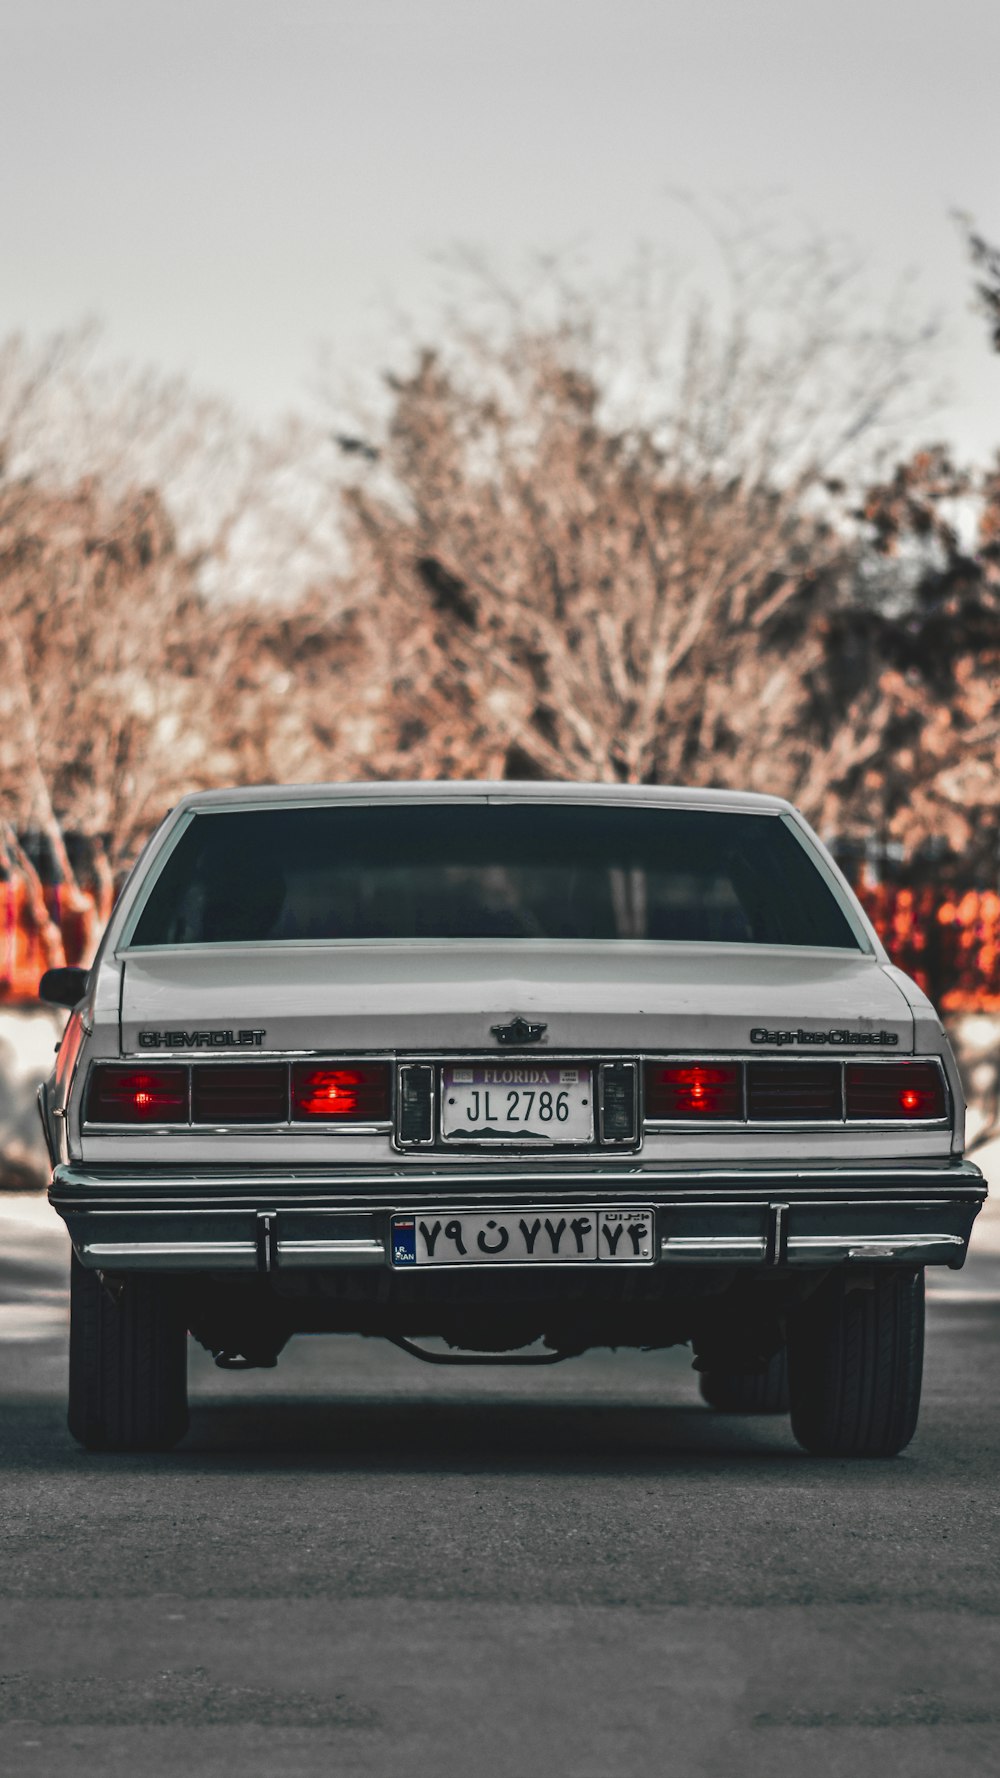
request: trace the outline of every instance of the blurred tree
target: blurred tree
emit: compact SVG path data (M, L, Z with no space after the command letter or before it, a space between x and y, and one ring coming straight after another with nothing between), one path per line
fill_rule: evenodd
M170 520L157 494L145 492L117 502L108 501L94 482L85 482L63 495L24 481L0 486L0 775L6 807L19 827L55 828L53 809L82 831L115 835L116 850L130 845L154 821L192 761L185 732L194 698L192 686L171 665L181 638L202 628L204 610L191 563L178 555Z
M207 745L202 767L206 782L313 782L344 775L363 775L364 733L358 748L357 714L372 697L371 664L360 641L354 616L331 609L329 599L316 589L276 607L252 600L220 602L207 616L196 650L188 650L189 671L200 676L204 689L212 688L203 719Z
M832 470L871 433L906 372L906 355L895 336L854 342L830 322L827 284L789 320L786 353L758 346L745 313L713 338L700 316L687 332L672 406L643 421L614 422L589 319L533 331L515 308L508 334L465 336L465 357L424 350L410 375L391 379L391 417L365 450L367 465L347 492L352 596L380 696L366 769L376 775L589 776L615 781L682 781L777 791L800 803L829 835L878 833L911 851L931 841L992 861L996 835L998 638L997 623L998 477L960 473L941 449L922 451L858 495ZM821 391L837 360L823 357L830 341L870 363L847 408L841 387L824 431ZM956 509L978 525L973 547L962 547Z
M1000 471L977 474L956 470L944 448L922 450L869 490L860 513L868 555L900 564L891 601L874 609L857 598L831 619L827 702L840 701L842 737L853 737L855 756L846 772L832 773L823 801L825 818L841 832L875 832L901 840L907 851L949 849L987 880L995 876L1000 832ZM963 543L958 526L963 522L971 537Z
M964 234L968 253L977 272L976 293L978 304L988 323L993 350L1000 352L1000 248L986 240L974 227L968 218L960 216L958 220Z
M129 487L128 460L159 461L171 489L226 454L232 419L162 383L137 384L110 408L98 475L61 477L52 455L63 405L84 404L87 439L100 433L92 383L82 388L71 341L31 359L18 344L0 349L0 791L17 826L111 834L117 861L128 857L165 807L186 790L216 783L382 776L593 777L612 782L682 781L778 791L799 802L827 834L890 837L909 850L946 843L973 860L995 859L1000 728L1000 471L964 472L938 447L875 475L869 453L927 347L927 331L897 321L874 328L855 311L845 266L819 248L776 260L733 251L731 307L722 319L696 304L686 321L660 297L631 314L621 301L592 302L553 277L540 309L480 279L461 296L438 349L417 351L407 372L388 379L388 410L368 426L328 427L341 452L319 531L313 522L324 492L303 470L301 430L252 447L195 550L180 543L163 489ZM270 552L326 563L308 591L278 585L267 602L227 575L236 532L266 534ZM970 233L983 303L998 288L996 251ZM281 483L284 519L275 519L273 484Z
M411 377L397 381L395 406L379 459L396 483L387 493L359 483L347 495L356 614L381 690L371 770L419 775L578 776L629 782L774 777L773 743L793 736L806 691L785 657L804 640L810 612L830 595L846 559L842 542L828 520L810 508L802 480L786 485L679 464L646 428L614 432L600 420L598 387L551 339L514 341L509 362L520 361L509 404L454 377L428 351ZM804 762L785 757L778 768L789 785Z
M817 769L828 781L808 794L826 825L841 835L876 835L901 842L909 856L922 849L940 875L942 853L950 851L967 879L995 882L1000 854L1000 455L987 470L960 469L941 445L918 451L868 488L856 514L861 526L858 572L852 599L828 619L827 671L812 718L829 736L830 753ZM976 301L989 322L991 344L1000 351L1000 251L960 218L967 251L976 272ZM822 709L839 711L834 734Z

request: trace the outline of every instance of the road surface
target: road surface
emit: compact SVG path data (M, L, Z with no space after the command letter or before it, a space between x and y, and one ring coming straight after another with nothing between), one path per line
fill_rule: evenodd
M3 1563L0 1572L0 1772L23 1778L167 1778L397 1778L507 1778L827 1777L977 1778L1000 1767L1000 1219L983 1218L966 1272L938 1274L930 1311L924 1408L915 1444L894 1462L815 1461L797 1451L784 1420L715 1416L700 1403L688 1353L593 1355L541 1372L430 1370L377 1341L299 1338L272 1372L220 1373L200 1350L192 1353L193 1428L179 1451L164 1457L93 1457L76 1450L65 1431L66 1249L61 1227L38 1197L0 1196L0 1383Z

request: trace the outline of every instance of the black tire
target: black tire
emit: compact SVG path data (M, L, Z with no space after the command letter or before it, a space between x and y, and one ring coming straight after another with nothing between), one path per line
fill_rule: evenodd
M897 1455L910 1441L916 1428L921 1392L924 1337L924 1279L922 1271L877 1273L864 1288L852 1287L850 1277L843 1274L827 1282L790 1325L788 1339L792 1432L801 1446L813 1455L885 1457Z
M732 1414L787 1414L789 1407L788 1371L786 1350L783 1346L773 1357L765 1369L747 1373L711 1371L700 1374L701 1395L708 1405L719 1411Z
M132 1275L123 1280L113 1295L96 1272L86 1269L74 1254L71 1261L70 1373L68 1425L72 1436L89 1451L168 1450L180 1440L188 1426L186 1330L171 1280L155 1276Z

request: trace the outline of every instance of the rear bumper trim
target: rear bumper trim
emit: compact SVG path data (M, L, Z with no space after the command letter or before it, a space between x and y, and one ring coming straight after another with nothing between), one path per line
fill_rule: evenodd
M832 1263L844 1259L860 1261L889 1260L896 1262L951 1264L956 1256L964 1260L967 1238L952 1232L915 1232L894 1235L891 1231L877 1236L829 1234L789 1238L787 1253L788 1264Z
M766 1241L764 1237L749 1238L720 1234L694 1236L672 1236L661 1241L661 1258L663 1262L692 1261L729 1262L734 1260L762 1263L766 1260Z
M125 1269L156 1270L257 1270L257 1245L255 1241L214 1241L184 1240L146 1241L136 1238L113 1241L95 1240L84 1237L77 1249L85 1266L115 1271Z
M396 1175L368 1177L363 1195L353 1174L345 1191L337 1180L238 1176L183 1178L153 1173L139 1184L132 1175L84 1174L79 1168L57 1168L51 1195L85 1266L109 1270L216 1271L388 1266L390 1215L406 1208L515 1209L527 1198L522 1174L475 1175L475 1190L462 1193L454 1176ZM971 1230L987 1189L978 1169L969 1163L905 1176L845 1173L778 1174L706 1179L627 1169L548 1179L529 1201L588 1209L619 1203L640 1204L656 1213L656 1260L663 1265L751 1266L768 1270L846 1264L963 1264ZM266 1266L262 1267L261 1230L266 1224Z
M661 1242L661 1260L666 1263L766 1263L818 1267L849 1261L860 1263L878 1262L952 1265L964 1261L968 1237L952 1232L887 1233L877 1238L864 1233L832 1233L818 1236L790 1237L782 1257L769 1258L766 1239L740 1239L721 1234L669 1238Z
M290 1266L368 1265L384 1263L386 1255L385 1242L380 1239L323 1238L319 1239L284 1239L279 1238L276 1245L276 1264L284 1269Z
M443 1166L424 1156L397 1167L190 1167L62 1164L55 1168L49 1198L60 1213L79 1207L115 1207L125 1203L200 1207L285 1202L347 1209L449 1203L501 1203L641 1201L653 1203L762 1196L786 1201L808 1197L926 1194L986 1198L986 1182L979 1168L966 1159L914 1165L764 1166L667 1169L599 1159L573 1162L563 1158L544 1167L513 1161L506 1165Z

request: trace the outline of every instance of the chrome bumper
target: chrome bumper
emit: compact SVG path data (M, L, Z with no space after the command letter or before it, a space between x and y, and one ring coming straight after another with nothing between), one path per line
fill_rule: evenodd
M710 1170L680 1173L626 1165L563 1165L542 1170L528 1166L382 1169L343 1171L206 1170L196 1175L169 1169L85 1169L72 1165L55 1168L50 1195L85 1266L102 1270L245 1272L389 1265L389 1216L396 1210L547 1206L652 1208L656 1213L656 1264L820 1268L842 1263L962 1267L974 1220L986 1195L986 1182L976 1165L962 1161L934 1167Z

